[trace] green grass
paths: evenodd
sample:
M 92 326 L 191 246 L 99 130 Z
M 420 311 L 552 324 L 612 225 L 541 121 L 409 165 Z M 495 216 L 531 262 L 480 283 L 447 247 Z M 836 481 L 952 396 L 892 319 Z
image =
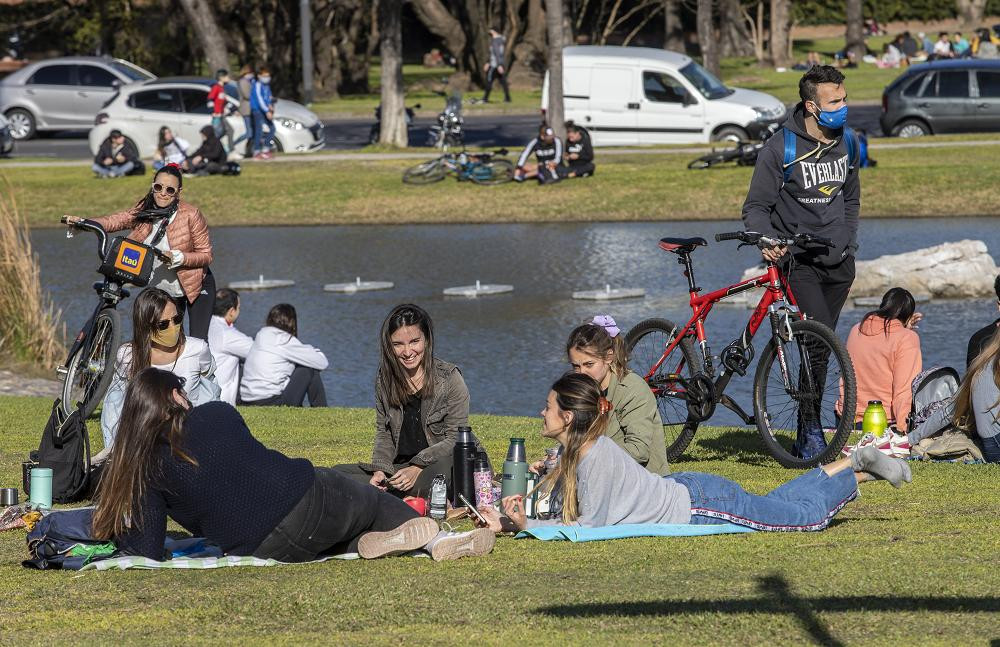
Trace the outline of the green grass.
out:
M 694 172 L 685 167 L 695 154 L 664 151 L 652 155 L 598 155 L 596 176 L 543 188 L 531 183 L 483 187 L 448 179 L 431 186 L 403 186 L 400 173 L 416 160 L 261 163 L 247 163 L 240 178 L 219 176 L 186 180 L 185 199 L 201 207 L 211 226 L 376 223 L 445 223 L 575 221 L 658 221 L 738 218 L 753 169 L 733 166 Z M 996 146 L 884 149 L 873 143 L 872 155 L 880 165 L 863 171 L 862 217 L 896 217 L 1000 214 L 1000 165 L 983 163 L 996 155 Z M 98 182 L 85 168 L 17 168 L 0 166 L 0 171 L 12 181 L 20 207 L 32 226 L 57 226 L 60 215 L 98 216 L 129 207 L 147 190 L 150 176 Z M 933 197 L 949 195 L 947 207 Z M 994 136 L 986 141 L 1000 145 L 1000 138 Z M 936 138 L 926 138 L 920 143 L 932 143 Z
M 898 492 L 884 483 L 873 484 L 820 534 L 760 534 L 695 538 L 639 539 L 573 545 L 501 538 L 491 556 L 440 564 L 405 558 L 259 569 L 85 573 L 28 571 L 18 564 L 26 553 L 23 530 L 0 534 L 0 590 L 4 644 L 161 643 L 192 644 L 383 644 L 399 641 L 420 644 L 511 644 L 527 640 L 539 644 L 834 644 L 984 644 L 999 637 L 1000 585 L 994 570 L 1000 555 L 1000 509 L 995 494 L 1000 467 L 918 464 L 912 485 Z M 368 409 L 294 410 L 258 409 L 243 411 L 254 434 L 270 447 L 326 465 L 363 459 L 370 454 L 374 413 Z M 796 475 L 763 456 L 755 434 L 737 428 L 702 429 L 677 469 L 707 471 L 738 480 L 750 491 L 762 493 Z M 38 398 L 0 398 L 0 483 L 17 485 L 22 457 L 36 445 L 51 403 Z M 541 451 L 537 419 L 473 416 L 472 424 L 494 458 L 501 458 L 509 435 L 525 436 L 531 455 Z M 92 435 L 99 437 L 97 420 L 92 420 Z

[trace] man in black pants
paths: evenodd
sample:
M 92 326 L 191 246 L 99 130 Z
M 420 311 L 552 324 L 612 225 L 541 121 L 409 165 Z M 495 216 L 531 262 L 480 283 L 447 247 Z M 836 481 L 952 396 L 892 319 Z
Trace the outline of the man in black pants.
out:
M 770 138 L 760 152 L 742 213 L 742 219 L 747 230 L 780 235 L 811 233 L 833 240 L 835 246 L 804 249 L 781 247 L 761 250 L 764 259 L 781 263 L 799 307 L 806 316 L 835 329 L 855 276 L 855 257 L 860 207 L 860 183 L 856 159 L 849 159 L 851 148 L 845 140 L 847 109 L 844 75 L 833 66 L 814 66 L 799 81 L 800 101 L 783 125 L 793 136 L 780 131 Z M 818 417 L 800 409 L 798 437 L 795 450 L 802 458 L 810 458 L 826 449 L 826 444 Z M 814 387 L 823 395 L 827 356 L 812 354 L 810 363 L 818 381 Z
M 593 149 L 589 135 L 584 128 L 577 125 L 572 121 L 568 121 L 565 125 L 567 136 L 567 142 L 563 165 L 558 168 L 558 174 L 560 178 L 570 178 L 587 177 L 593 174 L 595 169 Z
M 489 62 L 483 66 L 486 77 L 486 85 L 482 103 L 488 103 L 494 80 L 498 78 L 504 93 L 504 102 L 508 103 L 511 101 L 506 72 L 504 65 L 506 40 L 498 29 L 492 28 L 488 31 L 490 36 L 489 53 Z

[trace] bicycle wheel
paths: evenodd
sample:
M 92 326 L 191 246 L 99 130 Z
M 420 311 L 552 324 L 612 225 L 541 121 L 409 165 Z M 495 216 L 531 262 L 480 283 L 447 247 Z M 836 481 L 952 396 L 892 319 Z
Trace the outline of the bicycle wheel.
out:
M 683 387 L 675 380 L 668 379 L 668 375 L 680 373 L 690 377 L 694 375 L 697 363 L 693 346 L 689 338 L 684 337 L 654 372 L 653 368 L 663 355 L 664 350 L 672 343 L 678 329 L 671 321 L 656 318 L 642 321 L 627 332 L 625 340 L 629 355 L 629 368 L 645 379 L 654 393 L 664 430 L 667 459 L 672 462 L 677 460 L 690 443 L 698 426 L 698 422 L 690 419 Z
M 688 169 L 696 170 L 705 169 L 720 163 L 728 162 L 731 157 L 731 152 L 714 152 L 698 158 L 688 164 Z
M 63 386 L 61 406 L 66 416 L 82 404 L 84 418 L 89 417 L 103 398 L 113 377 L 121 331 L 120 314 L 113 308 L 105 308 L 98 313 L 90 342 L 78 349 L 69 362 Z
M 836 407 L 843 386 L 843 411 L 855 412 L 856 382 L 853 367 L 846 349 L 835 333 L 823 324 L 815 321 L 802 320 L 790 322 L 791 338 L 780 342 L 791 388 L 786 388 L 774 338 L 769 342 L 761 354 L 754 380 L 754 411 L 759 432 L 769 453 L 784 467 L 797 468 L 812 467 L 830 462 L 838 457 L 853 428 L 853 414 L 837 420 Z M 827 442 L 827 449 L 809 460 L 799 458 L 792 449 L 800 429 L 822 429 Z
M 435 159 L 419 164 L 408 169 L 404 173 L 402 179 L 404 183 L 418 185 L 428 184 L 440 181 L 445 178 L 446 173 L 439 160 Z
M 514 172 L 514 166 L 509 160 L 491 160 L 477 165 L 472 169 L 471 178 L 474 183 L 482 185 L 496 185 L 512 181 Z

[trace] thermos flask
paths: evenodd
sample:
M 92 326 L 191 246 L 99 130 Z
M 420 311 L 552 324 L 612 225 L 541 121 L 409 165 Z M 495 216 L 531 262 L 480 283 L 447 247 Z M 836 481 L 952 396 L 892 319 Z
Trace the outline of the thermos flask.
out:
M 453 491 L 453 498 L 452 503 L 455 508 L 464 506 L 458 495 L 463 494 L 467 501 L 474 502 L 476 493 L 474 475 L 477 451 L 471 427 L 458 427 L 457 436 L 453 451 L 452 483 Z
M 485 452 L 479 452 L 475 464 L 474 476 L 475 492 L 475 503 L 477 507 L 490 506 L 493 504 L 492 475 L 487 456 Z
M 526 496 L 528 468 L 523 438 L 511 438 L 507 456 L 503 466 L 502 488 L 501 493 L 502 498 L 517 495 Z

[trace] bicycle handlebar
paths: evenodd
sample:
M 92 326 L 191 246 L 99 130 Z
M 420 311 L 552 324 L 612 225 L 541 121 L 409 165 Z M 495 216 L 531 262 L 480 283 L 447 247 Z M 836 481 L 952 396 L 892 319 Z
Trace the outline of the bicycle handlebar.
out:
M 108 235 L 105 229 L 98 223 L 92 220 L 84 219 L 70 223 L 67 216 L 64 216 L 59 219 L 61 223 L 71 227 L 95 233 L 98 237 L 98 251 L 99 257 L 102 261 L 106 258 L 108 251 Z M 158 249 L 153 248 L 154 255 L 162 262 L 168 263 L 172 262 L 172 257 Z
M 744 243 L 764 248 L 798 245 L 816 245 L 828 247 L 834 247 L 835 243 L 827 238 L 807 233 L 796 234 L 792 236 L 769 235 L 748 231 L 741 232 L 729 232 L 717 234 L 714 239 L 718 242 L 733 240 L 739 240 Z

